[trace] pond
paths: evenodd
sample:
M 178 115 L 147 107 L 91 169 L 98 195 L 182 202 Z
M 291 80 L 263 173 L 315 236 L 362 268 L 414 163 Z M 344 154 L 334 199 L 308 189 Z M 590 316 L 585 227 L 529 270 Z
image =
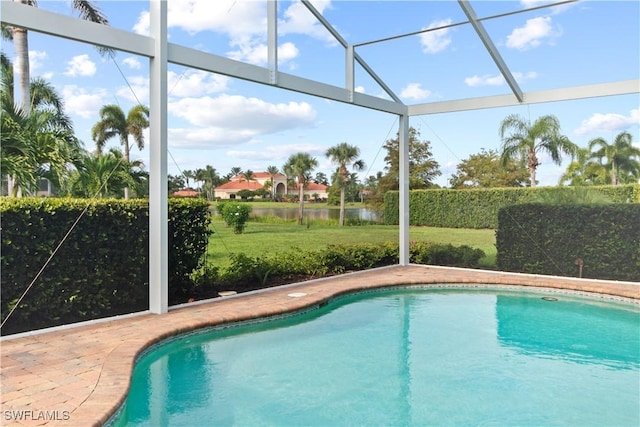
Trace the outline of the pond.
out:
M 251 217 L 266 216 L 274 216 L 285 219 L 297 219 L 298 215 L 298 208 L 259 208 L 253 207 Z M 318 209 L 304 209 L 304 217 L 313 220 L 317 219 L 332 220 L 338 220 L 340 211 L 337 209 L 322 208 Z M 364 208 L 347 208 L 345 211 L 345 219 L 358 219 L 370 221 L 378 221 L 378 215 L 372 210 Z

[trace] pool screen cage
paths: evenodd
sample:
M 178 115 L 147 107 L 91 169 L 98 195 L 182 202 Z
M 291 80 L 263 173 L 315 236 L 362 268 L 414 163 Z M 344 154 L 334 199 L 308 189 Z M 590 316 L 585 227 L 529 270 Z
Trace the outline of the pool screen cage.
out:
M 345 59 L 344 67 L 345 79 L 344 86 L 340 87 L 282 72 L 278 68 L 277 46 L 278 42 L 278 0 L 267 0 L 267 65 L 263 67 L 168 42 L 168 8 L 166 0 L 149 0 L 150 32 L 147 36 L 59 14 L 13 1 L 2 1 L 1 23 L 42 33 L 138 55 L 149 59 L 150 81 L 150 104 L 149 225 L 150 229 L 149 278 L 149 310 L 154 313 L 168 312 L 168 250 L 167 131 L 167 65 L 173 64 L 223 75 L 396 115 L 399 119 L 400 196 L 399 221 L 400 265 L 409 265 L 409 172 L 408 162 L 409 118 L 415 116 L 608 96 L 635 94 L 640 92 L 640 80 L 634 79 L 524 93 L 483 24 L 488 17 L 479 18 L 474 10 L 473 1 L 463 0 L 456 1 L 467 19 L 454 25 L 469 25 L 481 41 L 483 46 L 511 91 L 500 95 L 432 102 L 410 105 L 403 103 L 357 52 L 359 46 L 385 41 L 409 35 L 403 34 L 385 39 L 351 45 L 309 0 L 299 0 L 344 49 Z M 356 91 L 355 66 L 361 67 L 386 93 L 387 97 L 378 97 Z M 554 7 L 575 1 L 559 1 L 489 17 L 495 19 L 537 9 Z M 438 30 L 432 28 L 421 32 Z

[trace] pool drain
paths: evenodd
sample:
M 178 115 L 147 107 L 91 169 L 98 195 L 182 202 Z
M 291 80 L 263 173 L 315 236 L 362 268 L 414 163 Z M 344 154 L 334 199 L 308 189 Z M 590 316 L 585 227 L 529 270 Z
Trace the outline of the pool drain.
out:
M 558 299 L 554 297 L 543 297 L 540 299 L 547 301 L 558 301 Z

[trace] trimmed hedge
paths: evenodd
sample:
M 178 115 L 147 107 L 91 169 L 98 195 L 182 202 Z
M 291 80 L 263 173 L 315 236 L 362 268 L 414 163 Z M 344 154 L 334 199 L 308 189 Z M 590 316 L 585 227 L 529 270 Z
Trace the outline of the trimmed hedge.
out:
M 2 251 L 0 255 L 2 288 L 1 319 L 5 318 L 20 296 L 31 283 L 54 250 L 84 209 L 86 212 L 30 289 L 18 308 L 2 329 L 3 334 L 13 333 L 148 309 L 148 249 L 149 243 L 148 202 L 144 200 L 107 200 L 28 198 L 2 198 L 0 202 Z M 194 285 L 189 276 L 197 269 L 206 250 L 209 234 L 208 204 L 201 200 L 170 199 L 169 206 L 169 281 L 170 300 L 191 292 Z
M 224 270 L 211 269 L 207 272 L 203 270 L 202 286 L 198 289 L 203 291 L 226 290 L 246 291 L 306 279 L 315 278 L 397 264 L 399 255 L 399 243 L 388 242 L 380 244 L 365 243 L 361 244 L 331 245 L 319 250 L 305 250 L 293 249 L 289 251 L 253 258 L 241 253 L 231 255 L 231 264 Z M 421 264 L 466 267 L 477 267 L 480 259 L 485 256 L 484 251 L 466 246 L 454 246 L 450 244 L 439 244 L 422 242 L 410 242 L 410 263 Z M 193 294 L 199 298 L 210 296 L 205 294 Z
M 534 202 L 546 196 L 550 198 L 554 193 L 574 191 L 573 187 L 537 187 L 529 188 L 466 189 L 462 190 L 442 189 L 414 190 L 410 192 L 410 225 L 454 228 L 495 229 L 498 225 L 498 211 L 503 207 L 518 204 Z M 620 186 L 603 186 L 585 187 L 603 194 L 614 203 L 640 203 L 640 185 L 635 184 Z M 390 191 L 385 194 L 384 203 L 384 223 L 394 225 L 399 224 L 399 191 Z
M 583 277 L 588 278 L 640 281 L 640 204 L 594 205 L 559 205 L 526 204 L 506 207 L 499 211 L 499 226 L 496 232 L 497 262 L 498 270 L 567 276 L 578 276 L 579 270 L 576 260 L 580 258 L 583 262 Z

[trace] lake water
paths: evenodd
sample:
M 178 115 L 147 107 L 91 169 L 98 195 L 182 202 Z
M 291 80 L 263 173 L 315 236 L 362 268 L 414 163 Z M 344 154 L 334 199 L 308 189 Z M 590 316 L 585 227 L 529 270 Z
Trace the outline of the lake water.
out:
M 298 208 L 284 208 L 270 207 L 272 208 L 253 207 L 250 217 L 272 216 L 290 220 L 297 219 L 298 215 Z M 331 209 L 325 208 L 313 209 L 305 208 L 304 213 L 305 219 L 316 220 L 314 219 L 333 220 L 339 220 L 339 209 Z M 359 219 L 369 221 L 379 221 L 379 216 L 372 210 L 364 208 L 345 208 L 345 218 L 350 219 Z M 217 214 L 216 210 L 212 209 L 212 214 Z
M 274 216 L 286 219 L 297 219 L 298 215 L 298 208 L 258 208 L 254 207 L 252 210 L 251 216 Z M 304 209 L 304 217 L 312 220 L 316 219 L 335 220 L 339 220 L 339 209 L 329 209 L 324 208 L 320 209 Z M 371 221 L 378 221 L 378 216 L 374 211 L 364 208 L 347 208 L 345 211 L 345 218 L 352 218 Z

